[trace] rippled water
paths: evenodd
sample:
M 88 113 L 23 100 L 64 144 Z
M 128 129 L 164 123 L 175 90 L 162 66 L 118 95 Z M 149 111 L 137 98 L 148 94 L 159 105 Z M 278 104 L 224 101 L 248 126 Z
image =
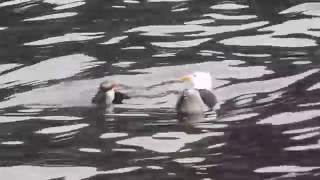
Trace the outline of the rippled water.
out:
M 320 2 L 292 0 L 235 0 L 231 1 L 185 0 L 121 0 L 117 1 L 89 0 L 9 0 L 0 2 L 0 88 L 0 180 L 31 180 L 61 179 L 72 180 L 88 179 L 92 180 L 113 179 L 247 179 L 319 179 L 320 171 L 319 155 L 320 143 L 320 100 L 319 65 L 320 51 L 318 45 L 320 34 Z M 202 122 L 188 124 L 177 121 L 174 110 L 178 92 L 190 85 L 176 81 L 179 76 L 195 71 L 209 71 L 214 78 L 214 90 L 220 102 L 220 108 L 214 117 L 209 116 Z M 90 101 L 100 82 L 106 79 L 112 79 L 127 85 L 121 90 L 134 97 L 115 107 L 114 112 L 107 114 L 92 106 Z

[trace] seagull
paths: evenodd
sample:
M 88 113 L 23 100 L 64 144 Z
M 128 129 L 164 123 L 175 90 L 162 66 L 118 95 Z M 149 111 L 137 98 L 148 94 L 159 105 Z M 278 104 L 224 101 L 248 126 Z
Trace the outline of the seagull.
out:
M 212 89 L 212 79 L 210 73 L 206 72 L 194 72 L 194 73 L 184 76 L 180 79 L 183 81 L 191 81 L 191 82 L 193 86 L 191 89 L 185 89 L 181 94 L 176 104 L 176 110 L 178 114 L 178 119 L 180 115 L 181 116 L 200 115 L 201 115 L 208 110 L 210 111 L 214 108 L 217 103 L 217 99 L 215 95 L 213 93 L 211 89 Z
M 122 102 L 124 99 L 128 99 L 131 98 L 127 95 L 121 92 L 117 91 L 117 88 L 121 85 L 117 83 L 112 81 L 104 80 L 100 85 L 97 92 L 91 101 L 92 103 L 99 107 L 109 107 L 113 105 L 114 104 L 122 104 Z

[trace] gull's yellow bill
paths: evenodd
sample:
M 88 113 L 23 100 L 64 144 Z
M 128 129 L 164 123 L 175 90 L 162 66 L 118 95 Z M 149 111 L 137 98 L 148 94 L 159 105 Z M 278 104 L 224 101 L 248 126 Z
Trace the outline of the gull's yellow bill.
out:
M 184 75 L 186 76 L 182 76 L 180 79 L 180 80 L 185 81 L 191 81 L 192 80 L 192 76 L 190 75 Z

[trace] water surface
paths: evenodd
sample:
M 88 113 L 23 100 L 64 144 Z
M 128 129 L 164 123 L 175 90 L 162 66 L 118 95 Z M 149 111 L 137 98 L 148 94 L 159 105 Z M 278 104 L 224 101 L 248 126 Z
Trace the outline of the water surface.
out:
M 320 67 L 318 62 L 320 54 L 318 42 L 320 35 L 320 3 L 312 1 L 286 0 L 242 0 L 226 1 L 186 0 L 132 0 L 114 1 L 92 0 L 88 1 L 80 0 L 59 1 L 55 0 L 9 0 L 0 3 L 0 55 L 1 59 L 0 74 L 0 179 L 31 180 L 61 179 L 72 180 L 88 179 L 92 180 L 109 179 L 251 179 L 318 179 L 320 174 L 319 152 L 320 146 L 320 126 L 318 122 L 320 113 L 319 88 Z M 191 85 L 176 81 L 181 76 L 196 71 L 209 71 L 213 77 L 214 91 L 221 104 L 216 116 L 207 116 L 203 122 L 181 123 L 176 119 L 174 108 L 179 92 Z M 91 100 L 100 82 L 107 78 L 124 84 L 122 91 L 134 97 L 115 107 L 113 113 L 107 113 L 91 105 Z

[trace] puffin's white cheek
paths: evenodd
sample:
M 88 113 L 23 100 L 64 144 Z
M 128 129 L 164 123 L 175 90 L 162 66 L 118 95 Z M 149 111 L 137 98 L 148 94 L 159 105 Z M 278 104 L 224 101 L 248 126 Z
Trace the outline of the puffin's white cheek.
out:
M 114 100 L 115 94 L 114 90 L 110 90 L 106 92 L 106 94 L 109 98 L 111 101 L 112 102 Z

